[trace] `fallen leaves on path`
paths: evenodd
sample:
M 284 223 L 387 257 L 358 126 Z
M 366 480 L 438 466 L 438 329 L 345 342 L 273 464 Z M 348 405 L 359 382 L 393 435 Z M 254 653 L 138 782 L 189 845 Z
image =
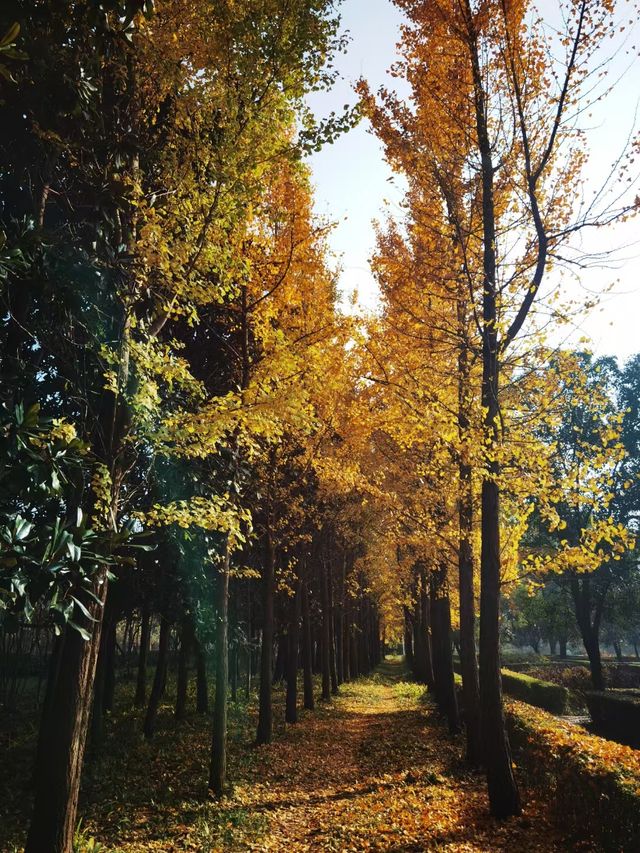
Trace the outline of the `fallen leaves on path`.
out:
M 218 803 L 208 799 L 205 786 L 210 745 L 210 720 L 195 715 L 176 728 L 170 704 L 163 706 L 158 733 L 150 744 L 141 739 L 136 712 L 123 712 L 110 722 L 108 739 L 101 757 L 90 763 L 84 782 L 81 808 L 84 832 L 102 842 L 109 853 L 232 853 L 236 851 L 295 853 L 314 851 L 413 853 L 420 851 L 539 853 L 594 850 L 593 846 L 564 836 L 553 823 L 551 808 L 536 791 L 524 790 L 525 810 L 521 817 L 500 823 L 489 816 L 484 776 L 470 771 L 463 760 L 463 737 L 451 738 L 421 686 L 404 681 L 400 662 L 387 662 L 372 677 L 344 685 L 331 703 L 319 703 L 315 712 L 303 712 L 297 725 L 283 724 L 283 690 L 274 690 L 274 742 L 256 749 L 250 744 L 255 730 L 255 707 L 230 705 L 230 773 L 234 783 L 233 793 Z M 123 708 L 130 707 L 130 698 L 124 697 Z M 19 829 L 17 814 L 15 821 L 15 838 Z
M 383 674 L 345 686 L 335 704 L 291 727 L 278 742 L 261 748 L 257 779 L 238 788 L 235 796 L 250 812 L 268 814 L 269 824 L 261 839 L 247 839 L 238 849 L 257 851 L 407 851 L 439 850 L 456 851 L 561 851 L 590 848 L 563 837 L 552 824 L 545 804 L 529 792 L 524 816 L 507 822 L 497 822 L 489 816 L 484 779 L 464 767 L 461 739 L 450 739 L 431 704 L 424 703 L 420 686 L 395 680 L 393 665 L 387 664 Z

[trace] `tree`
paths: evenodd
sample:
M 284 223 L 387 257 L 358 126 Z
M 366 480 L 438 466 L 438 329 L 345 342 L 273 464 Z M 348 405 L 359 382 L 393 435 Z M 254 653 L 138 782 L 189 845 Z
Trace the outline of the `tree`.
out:
M 519 813 L 520 804 L 502 712 L 499 647 L 500 552 L 501 422 L 501 370 L 532 310 L 550 261 L 575 229 L 601 220 L 592 208 L 572 219 L 583 159 L 579 129 L 567 123 L 567 115 L 590 99 L 583 89 L 595 51 L 614 26 L 611 5 L 579 0 L 568 4 L 564 31 L 557 37 L 564 59 L 554 61 L 555 37 L 546 34 L 527 3 L 419 2 L 398 0 L 410 23 L 404 32 L 404 56 L 400 68 L 420 95 L 415 113 L 387 96 L 393 118 L 401 130 L 422 124 L 425 129 L 415 159 L 426 158 L 432 170 L 462 184 L 461 207 L 448 206 L 452 236 L 459 258 L 451 274 L 464 277 L 481 338 L 482 375 L 480 399 L 484 420 L 484 467 L 481 491 L 481 543 L 480 682 L 482 723 L 491 811 L 500 818 Z M 444 184 L 441 203 L 448 204 Z
M 248 262 L 241 249 L 253 204 L 262 199 L 265 162 L 296 160 L 303 144 L 314 144 L 342 126 L 335 116 L 318 134 L 301 105 L 305 90 L 331 83 L 323 63 L 341 43 L 331 5 L 323 2 L 218 4 L 212 12 L 178 0 L 159 4 L 131 3 L 69 3 L 13 4 L 1 13 L 21 22 L 22 44 L 30 61 L 2 54 L 15 64 L 14 80 L 3 95 L 2 233 L 7 237 L 2 254 L 15 260 L 3 282 L 2 362 L 3 392 L 12 405 L 39 400 L 71 423 L 100 466 L 99 500 L 84 491 L 82 511 L 118 536 L 135 511 L 139 522 L 189 525 L 188 499 L 165 491 L 166 513 L 160 511 L 148 486 L 156 457 L 178 460 L 171 418 L 199 407 L 208 385 L 180 351 L 212 310 L 234 297 Z M 84 744 L 109 581 L 105 564 L 99 565 L 88 590 L 78 590 L 70 619 L 89 637 L 65 629 L 52 675 L 48 722 L 42 721 L 48 747 L 41 751 L 30 851 L 55 844 L 62 851 L 71 849 Z M 217 490 L 203 527 L 232 534 L 244 517 Z M 305 133 L 298 147 L 291 132 L 295 114 L 304 113 Z M 181 39 L 174 38 L 179 20 Z

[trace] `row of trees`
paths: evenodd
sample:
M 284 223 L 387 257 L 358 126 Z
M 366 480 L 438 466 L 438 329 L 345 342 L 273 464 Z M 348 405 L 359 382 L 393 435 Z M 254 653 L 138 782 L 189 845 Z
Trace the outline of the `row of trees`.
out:
M 539 297 L 544 276 L 576 229 L 627 214 L 630 208 L 577 211 L 585 142 L 573 115 L 585 111 L 600 43 L 616 29 L 612 3 L 569 1 L 563 35 L 548 34 L 525 1 L 397 0 L 407 17 L 397 73 L 406 76 L 413 94 L 407 103 L 359 84 L 361 101 L 394 169 L 406 177 L 405 219 L 379 226 L 374 266 L 382 294 L 381 313 L 364 321 L 341 315 L 326 243 L 328 224 L 315 218 L 303 154 L 345 130 L 356 116 L 348 111 L 317 126 L 303 104 L 307 91 L 332 84 L 331 55 L 344 47 L 332 3 L 320 0 L 216 2 L 71 1 L 11 4 L 3 13 L 3 130 L 0 139 L 3 451 L 0 599 L 3 637 L 26 636 L 33 651 L 54 631 L 37 753 L 34 814 L 26 852 L 71 850 L 87 734 L 99 741 L 103 715 L 112 706 L 117 645 L 139 648 L 136 703 L 146 704 L 145 735 L 153 736 L 173 637 L 178 637 L 177 718 L 184 714 L 189 668 L 195 662 L 199 710 L 207 706 L 206 660 L 213 653 L 215 688 L 210 789 L 225 791 L 227 693 L 259 676 L 258 743 L 272 735 L 271 687 L 274 675 L 287 683 L 286 719 L 296 720 L 298 669 L 302 669 L 304 705 L 313 704 L 311 674 L 321 672 L 323 698 L 379 660 L 381 634 L 404 637 L 417 676 L 432 687 L 453 732 L 460 726 L 453 680 L 451 625 L 459 628 L 468 760 L 486 766 L 492 813 L 503 818 L 521 809 L 503 719 L 500 674 L 500 602 L 505 583 L 557 574 L 583 602 L 595 573 L 620 562 L 633 545 L 636 463 L 622 435 L 635 424 L 600 379 L 609 369 L 578 353 L 556 351 L 542 338 L 542 315 L 562 322 L 567 307 Z M 158 662 L 147 698 L 146 664 L 152 620 L 158 625 Z M 480 569 L 479 665 L 476 644 L 476 573 Z
M 351 366 L 345 351 L 351 325 L 336 310 L 335 274 L 327 260 L 327 224 L 314 217 L 304 152 L 329 140 L 355 120 L 348 111 L 317 126 L 303 104 L 306 92 L 331 85 L 330 57 L 344 46 L 332 3 L 321 0 L 215 3 L 114 1 L 17 3 L 3 5 L 0 30 L 4 34 L 0 187 L 1 206 L 2 542 L 0 609 L 4 647 L 16 658 L 42 656 L 48 667 L 34 773 L 34 808 L 26 851 L 71 851 L 81 774 L 88 733 L 99 744 L 105 712 L 112 708 L 118 644 L 139 649 L 136 704 L 145 706 L 144 735 L 153 736 L 172 645 L 179 646 L 176 717 L 184 716 L 190 667 L 195 663 L 199 711 L 207 710 L 207 658 L 216 654 L 210 789 L 219 796 L 225 791 L 227 685 L 259 675 L 258 743 L 272 738 L 272 666 L 287 678 L 287 721 L 296 721 L 298 665 L 303 665 L 306 707 L 313 706 L 311 669 L 320 668 L 325 699 L 341 680 L 370 669 L 379 658 L 379 612 L 357 563 L 362 546 L 347 483 L 331 459 L 340 438 L 334 415 L 352 390 Z M 147 696 L 146 667 L 153 622 L 159 634 L 155 676 Z
M 451 601 L 459 613 L 460 652 L 468 757 L 486 765 L 491 811 L 500 818 L 520 812 L 520 800 L 503 719 L 500 670 L 500 604 L 508 584 L 522 577 L 535 584 L 551 571 L 567 581 L 597 687 L 602 685 L 593 573 L 611 576 L 634 544 L 636 459 L 629 461 L 621 434 L 638 423 L 624 417 L 629 398 L 637 405 L 633 363 L 625 372 L 634 389 L 617 407 L 601 377 L 612 365 L 590 365 L 588 356 L 554 349 L 547 334 L 570 320 L 575 307 L 561 301 L 557 269 L 583 263 L 571 239 L 579 230 L 627 216 L 635 204 L 618 194 L 609 206 L 605 187 L 582 207 L 586 141 L 580 119 L 605 93 L 599 85 L 608 63 L 601 44 L 627 22 L 617 22 L 615 5 L 576 0 L 562 4 L 558 20 L 548 27 L 528 2 L 421 2 L 396 0 L 406 17 L 395 74 L 406 78 L 412 95 L 405 101 L 385 89 L 374 95 L 363 80 L 359 86 L 366 112 L 384 146 L 388 163 L 406 180 L 405 214 L 380 226 L 374 262 L 384 309 L 369 329 L 364 370 L 378 425 L 373 442 L 387 481 L 381 484 L 393 508 L 407 624 L 407 644 L 425 681 L 435 679 L 436 693 L 453 729 L 457 726 L 450 644 L 441 647 L 439 623 L 446 626 Z M 479 666 L 476 660 L 474 567 L 480 574 Z M 611 171 L 629 171 L 623 154 Z M 433 666 L 429 664 L 429 619 Z

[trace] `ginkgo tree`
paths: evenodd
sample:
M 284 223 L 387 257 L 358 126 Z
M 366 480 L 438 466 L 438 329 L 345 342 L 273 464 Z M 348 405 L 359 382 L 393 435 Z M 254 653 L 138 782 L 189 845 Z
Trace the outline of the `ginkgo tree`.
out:
M 83 489 L 87 518 L 104 509 L 104 523 L 116 533 L 134 511 L 145 513 L 156 503 L 148 486 L 158 454 L 158 427 L 207 399 L 207 384 L 184 356 L 188 334 L 208 311 L 234 298 L 248 266 L 242 243 L 255 206 L 263 197 L 263 176 L 274 162 L 295 160 L 304 145 L 317 144 L 341 128 L 337 117 L 317 133 L 301 101 L 306 90 L 330 84 L 333 75 L 323 67 L 331 53 L 342 46 L 332 5 L 322 2 L 224 3 L 206 7 L 176 0 L 154 3 L 71 2 L 29 8 L 15 2 L 2 9 L 2 32 L 21 33 L 8 80 L 3 77 L 3 240 L 19 261 L 3 284 L 2 370 L 11 403 L 43 399 L 69 421 L 101 465 L 100 502 Z M 72 845 L 81 768 L 109 581 L 106 567 L 101 564 L 70 618 L 90 639 L 71 626 L 59 641 L 39 753 L 34 819 L 26 850 L 55 846 L 66 853 Z M 207 524 L 224 536 L 238 528 L 223 489 L 207 509 Z M 164 519 L 178 525 L 189 511 L 168 491 Z M 304 139 L 295 140 L 291 130 L 296 115 L 304 116 Z
M 499 647 L 500 521 L 501 368 L 528 320 L 553 257 L 576 229 L 626 213 L 625 209 L 614 211 L 577 210 L 585 156 L 585 140 L 578 122 L 569 120 L 604 92 L 591 89 L 591 72 L 603 59 L 600 45 L 617 27 L 613 4 L 579 0 L 566 3 L 560 32 L 547 32 L 530 2 L 420 2 L 397 0 L 410 21 L 404 29 L 397 73 L 405 75 L 413 89 L 415 110 L 383 91 L 391 125 L 410 138 L 417 170 L 426 161 L 440 184 L 441 203 L 448 209 L 451 238 L 457 250 L 457 263 L 451 274 L 463 276 L 481 340 L 482 375 L 480 400 L 484 419 L 484 474 L 481 487 L 481 542 L 480 685 L 483 730 L 491 810 L 497 817 L 518 814 L 520 805 L 502 713 Z

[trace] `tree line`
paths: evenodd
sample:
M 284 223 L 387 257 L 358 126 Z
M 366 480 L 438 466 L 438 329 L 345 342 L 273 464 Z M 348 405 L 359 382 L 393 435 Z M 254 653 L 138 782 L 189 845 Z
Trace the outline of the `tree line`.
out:
M 317 123 L 305 103 L 306 93 L 332 85 L 334 54 L 347 48 L 333 3 L 326 0 L 269 0 L 194 4 L 185 0 L 73 0 L 33 4 L 12 0 L 0 17 L 3 128 L 0 137 L 0 234 L 2 429 L 0 616 L 4 672 L 37 658 L 47 665 L 34 774 L 34 811 L 25 851 L 71 851 L 86 742 L 99 745 L 105 716 L 113 707 L 118 658 L 137 662 L 135 704 L 144 709 L 144 735 L 153 737 L 173 651 L 177 656 L 175 719 L 184 718 L 190 678 L 196 677 L 197 712 L 207 712 L 213 675 L 213 721 L 209 789 L 218 797 L 226 791 L 227 701 L 258 686 L 257 743 L 272 739 L 272 681 L 286 682 L 286 722 L 314 704 L 313 673 L 320 675 L 322 700 L 378 663 L 386 640 L 403 642 L 416 676 L 431 688 L 454 733 L 461 727 L 453 675 L 452 630 L 458 630 L 468 760 L 486 768 L 491 811 L 500 818 L 519 813 L 521 806 L 503 718 L 500 667 L 501 602 L 510 585 L 557 579 L 570 593 L 595 682 L 598 677 L 598 582 L 633 572 L 637 467 L 635 362 L 623 368 L 550 344 L 543 325 L 564 323 L 570 311 L 549 272 L 566 261 L 576 230 L 632 215 L 634 201 L 579 208 L 585 163 L 584 133 L 570 117 L 602 94 L 589 86 L 605 40 L 619 28 L 612 3 L 570 0 L 562 35 L 547 32 L 528 3 L 397 0 L 406 17 L 396 71 L 410 83 L 409 99 L 359 83 L 359 105 Z M 369 119 L 392 168 L 407 180 L 403 216 L 378 225 L 372 265 L 381 290 L 380 312 L 362 317 L 343 312 L 328 244 L 330 224 L 315 215 L 306 155 L 346 131 L 362 114 Z M 18 679 L 3 675 L 6 697 L 17 692 Z M 152 635 L 155 641 L 153 683 L 147 683 Z

